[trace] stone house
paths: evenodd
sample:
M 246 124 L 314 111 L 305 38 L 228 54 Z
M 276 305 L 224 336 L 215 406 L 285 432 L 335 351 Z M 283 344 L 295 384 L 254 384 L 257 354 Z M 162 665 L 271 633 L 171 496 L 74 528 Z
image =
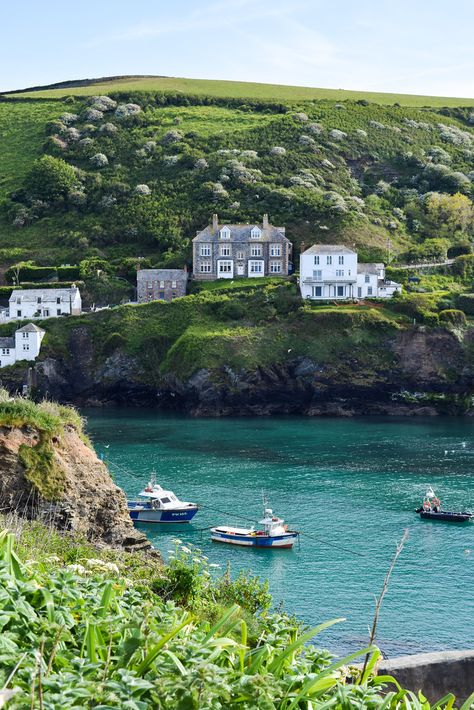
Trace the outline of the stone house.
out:
M 6 314 L 6 320 L 14 320 L 56 317 L 64 315 L 80 315 L 82 311 L 82 301 L 79 289 L 73 284 L 70 288 L 63 288 L 25 289 L 14 289 L 9 299 L 9 308 Z
M 188 273 L 186 269 L 142 269 L 137 271 L 137 299 L 138 303 L 144 303 L 156 300 L 170 301 L 176 298 L 186 295 L 188 277 Z
M 199 231 L 193 241 L 193 278 L 200 280 L 212 280 L 220 278 L 279 276 L 287 276 L 289 273 L 292 245 L 285 235 L 285 228 L 270 225 L 267 214 L 263 215 L 262 224 L 220 224 L 217 214 L 213 214 L 212 224 Z
M 42 340 L 46 332 L 34 324 L 30 323 L 16 331 L 12 337 L 0 337 L 0 367 L 5 367 L 11 365 L 20 360 L 26 360 L 30 361 L 35 360 L 39 354 Z
M 357 252 L 343 245 L 335 245 L 317 244 L 304 251 L 300 257 L 300 289 L 302 297 L 317 300 L 339 300 L 355 298 L 388 298 L 397 292 L 401 292 L 401 284 L 385 279 L 385 266 L 381 263 L 358 263 L 358 257 Z

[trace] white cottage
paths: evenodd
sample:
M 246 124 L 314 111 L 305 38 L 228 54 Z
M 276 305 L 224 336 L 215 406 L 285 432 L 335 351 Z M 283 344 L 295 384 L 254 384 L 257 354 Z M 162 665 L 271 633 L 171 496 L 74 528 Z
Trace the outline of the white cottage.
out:
M 30 323 L 25 326 L 17 330 L 12 337 L 0 337 L 0 367 L 4 367 L 15 364 L 16 361 L 25 360 L 31 361 L 36 359 L 40 352 L 41 343 L 46 332 L 34 324 Z
M 386 280 L 384 263 L 358 263 L 358 257 L 357 252 L 343 245 L 314 245 L 301 254 L 300 261 L 300 289 L 302 297 L 317 300 L 340 300 L 356 298 L 387 298 L 402 290 L 401 285 L 395 282 Z
M 82 311 L 82 302 L 79 289 L 74 284 L 69 288 L 22 289 L 14 289 L 9 300 L 9 307 L 7 320 L 15 320 L 35 318 L 43 318 L 56 317 L 64 315 L 80 315 Z

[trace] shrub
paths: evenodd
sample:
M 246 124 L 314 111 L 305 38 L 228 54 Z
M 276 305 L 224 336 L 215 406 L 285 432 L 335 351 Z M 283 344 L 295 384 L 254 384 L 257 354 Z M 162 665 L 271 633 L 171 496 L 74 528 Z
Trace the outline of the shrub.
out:
M 337 141 L 341 141 L 347 137 L 347 133 L 337 129 L 332 129 L 329 133 L 330 138 Z
M 103 343 L 102 350 L 104 356 L 110 356 L 113 352 L 124 347 L 126 343 L 126 338 L 122 334 L 117 332 L 113 332 L 105 339 Z
M 115 116 L 120 119 L 125 118 L 136 115 L 140 113 L 142 109 L 138 104 L 129 103 L 127 104 L 122 104 L 118 105 L 115 111 Z
M 281 146 L 275 146 L 270 149 L 270 154 L 273 155 L 285 155 L 287 151 L 285 150 L 287 149 Z
M 116 133 L 118 130 L 117 126 L 113 123 L 111 122 L 107 122 L 100 126 L 99 131 L 104 133 L 108 135 L 112 135 Z
M 301 122 L 307 122 L 308 120 L 308 116 L 306 113 L 302 112 L 298 112 L 293 115 L 293 117 L 296 121 Z
M 466 318 L 465 314 L 462 310 L 452 309 L 445 309 L 447 310 L 442 310 L 439 314 L 440 323 L 457 327 L 462 327 L 466 326 Z
M 463 311 L 466 315 L 474 316 L 474 293 L 464 293 L 466 294 L 461 294 L 457 297 L 456 302 L 457 307 Z
M 103 112 L 95 108 L 89 108 L 85 113 L 85 119 L 88 121 L 100 121 L 103 117 Z
M 60 118 L 60 121 L 65 124 L 68 125 L 77 121 L 79 117 L 77 116 L 79 115 L 67 112 L 63 114 L 62 114 Z
M 163 135 L 162 140 L 163 145 L 169 145 L 180 141 L 185 137 L 181 130 L 173 129 L 168 131 Z
M 104 95 L 102 96 L 98 96 L 92 97 L 91 102 L 92 107 L 102 112 L 105 112 L 113 110 L 117 107 L 117 102 L 110 98 L 109 96 Z
M 107 156 L 103 153 L 97 153 L 90 158 L 90 161 L 94 167 L 99 168 L 101 168 L 107 166 L 109 162 Z
M 134 191 L 136 195 L 146 196 L 151 194 L 151 190 L 149 186 L 145 184 L 140 184 L 136 186 Z
M 74 168 L 63 160 L 49 155 L 45 155 L 35 161 L 31 170 L 26 180 L 26 186 L 32 197 L 42 200 L 50 200 L 55 201 L 66 196 L 77 184 L 78 180 Z

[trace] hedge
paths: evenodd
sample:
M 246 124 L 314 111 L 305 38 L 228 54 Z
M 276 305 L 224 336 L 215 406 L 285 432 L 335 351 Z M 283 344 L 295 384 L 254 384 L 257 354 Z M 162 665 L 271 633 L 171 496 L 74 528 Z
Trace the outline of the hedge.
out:
M 13 284 L 16 278 L 16 272 L 20 266 L 18 277 L 21 282 L 33 282 L 37 283 L 43 280 L 47 280 L 58 279 L 58 281 L 74 281 L 80 277 L 79 266 L 62 266 L 58 267 L 52 266 L 37 266 L 26 263 L 24 264 L 17 264 L 10 267 L 5 273 L 5 277 L 6 281 Z

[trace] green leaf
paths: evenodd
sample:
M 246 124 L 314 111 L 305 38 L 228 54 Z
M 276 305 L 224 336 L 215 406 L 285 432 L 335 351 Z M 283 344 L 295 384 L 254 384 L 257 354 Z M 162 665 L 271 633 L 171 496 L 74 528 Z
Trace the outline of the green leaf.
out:
M 338 618 L 321 624 L 313 628 L 298 638 L 292 643 L 270 663 L 267 670 L 272 673 L 275 673 L 276 671 L 292 653 L 300 648 L 320 632 L 338 623 L 345 621 L 345 618 Z
M 160 640 L 148 653 L 140 664 L 136 668 L 137 675 L 142 676 L 147 672 L 154 661 L 165 644 L 179 633 L 183 628 L 189 624 L 192 618 L 191 614 L 186 614 L 183 621 L 164 636 Z

